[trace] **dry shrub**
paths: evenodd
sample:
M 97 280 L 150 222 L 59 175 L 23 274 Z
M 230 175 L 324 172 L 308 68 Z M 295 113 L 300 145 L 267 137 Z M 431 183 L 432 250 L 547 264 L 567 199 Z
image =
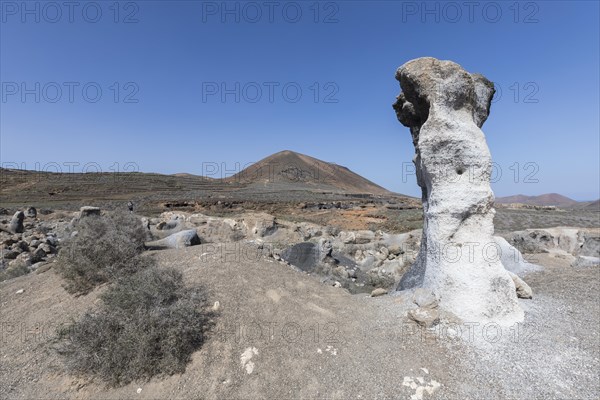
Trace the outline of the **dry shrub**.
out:
M 152 261 L 148 258 L 142 259 L 141 254 L 144 250 L 144 242 L 147 238 L 147 232 L 140 219 L 131 213 L 121 212 L 117 212 L 106 215 L 98 216 L 89 216 L 81 219 L 74 224 L 76 235 L 65 241 L 59 254 L 58 263 L 58 270 L 66 282 L 65 289 L 69 292 L 75 294 L 85 294 L 100 284 L 113 281 L 120 277 L 134 273 Z
M 202 289 L 185 287 L 180 273 L 172 269 L 149 267 L 127 277 L 120 279 L 101 295 L 102 304 L 97 311 L 84 314 L 79 320 L 60 332 L 58 350 L 65 358 L 68 369 L 77 374 L 96 376 L 114 386 L 123 385 L 137 379 L 147 379 L 156 375 L 166 375 L 183 372 L 192 353 L 202 345 L 205 333 L 211 324 L 211 313 L 206 310 L 207 303 Z

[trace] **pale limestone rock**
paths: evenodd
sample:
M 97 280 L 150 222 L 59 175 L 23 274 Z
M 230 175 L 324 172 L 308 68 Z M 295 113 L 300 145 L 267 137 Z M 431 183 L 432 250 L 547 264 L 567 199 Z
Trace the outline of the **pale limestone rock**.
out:
M 456 63 L 429 58 L 420 58 L 407 63 L 398 69 L 396 76 L 403 90 L 394 105 L 399 121 L 410 129 L 414 146 L 417 183 L 421 187 L 424 212 L 424 225 L 419 256 L 399 284 L 399 290 L 421 287 L 431 290 L 440 301 L 440 307 L 467 321 L 492 321 L 508 325 L 523 320 L 523 312 L 518 303 L 513 281 L 500 261 L 487 258 L 482 248 L 493 243 L 494 196 L 490 186 L 491 156 L 481 128 L 488 116 L 492 97 L 495 90 L 493 84 L 483 76 L 469 73 Z

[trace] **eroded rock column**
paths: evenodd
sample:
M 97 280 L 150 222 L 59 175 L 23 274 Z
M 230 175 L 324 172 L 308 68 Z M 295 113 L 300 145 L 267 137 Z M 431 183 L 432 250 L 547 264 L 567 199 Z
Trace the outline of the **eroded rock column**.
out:
M 410 129 L 415 150 L 414 163 L 416 167 L 417 183 L 421 187 L 424 212 L 424 225 L 420 251 L 416 261 L 400 282 L 399 290 L 422 287 L 432 290 L 440 302 L 440 306 L 467 321 L 491 321 L 509 324 L 523 319 L 523 312 L 518 304 L 513 281 L 501 263 L 493 238 L 494 197 L 490 186 L 491 158 L 481 127 L 488 117 L 492 97 L 495 91 L 493 83 L 481 75 L 467 73 L 460 65 L 450 61 L 442 61 L 432 58 L 419 58 L 406 63 L 397 70 L 396 77 L 403 89 L 394 105 L 399 121 Z

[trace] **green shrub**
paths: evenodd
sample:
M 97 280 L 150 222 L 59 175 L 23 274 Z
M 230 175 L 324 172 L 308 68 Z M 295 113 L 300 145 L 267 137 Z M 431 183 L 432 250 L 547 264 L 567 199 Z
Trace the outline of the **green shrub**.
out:
M 149 259 L 142 259 L 141 254 L 144 249 L 144 242 L 147 238 L 147 232 L 139 218 L 130 213 L 122 212 L 116 212 L 106 215 L 84 217 L 74 224 L 74 229 L 77 233 L 63 244 L 58 259 L 58 271 L 66 281 L 65 289 L 70 293 L 83 294 L 87 293 L 100 284 L 112 281 L 122 276 L 134 273 L 147 264 L 153 262 Z
M 202 290 L 185 287 L 180 273 L 172 269 L 148 267 L 133 275 L 120 279 L 101 295 L 102 304 L 97 311 L 84 314 L 79 320 L 60 332 L 58 350 L 65 358 L 68 369 L 73 373 L 96 376 L 115 386 L 126 384 L 137 379 L 146 379 L 156 375 L 166 375 L 183 372 L 192 353 L 202 345 L 207 330 L 211 324 L 211 313 L 207 311 L 207 302 Z

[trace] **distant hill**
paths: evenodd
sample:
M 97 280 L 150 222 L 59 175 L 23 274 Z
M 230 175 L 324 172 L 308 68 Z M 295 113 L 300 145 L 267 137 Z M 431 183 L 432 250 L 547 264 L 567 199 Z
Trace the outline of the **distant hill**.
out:
M 390 191 L 355 173 L 346 167 L 324 161 L 302 154 L 286 150 L 269 156 L 251 165 L 237 174 L 225 179 L 227 181 L 282 190 L 287 187 L 291 190 L 317 190 L 382 195 L 391 195 Z
M 539 206 L 549 206 L 568 207 L 577 206 L 580 202 L 556 193 L 549 193 L 536 196 L 516 195 L 504 197 L 496 197 L 496 203 L 505 204 L 515 203 Z
M 583 209 L 590 210 L 600 210 L 600 199 L 598 199 L 598 200 L 590 202 L 583 203 Z
M 4 207 L 14 204 L 34 204 L 39 207 L 52 203 L 77 204 L 84 202 L 91 204 L 95 202 L 134 200 L 138 203 L 157 204 L 161 202 L 189 202 L 229 200 L 238 202 L 251 201 L 325 201 L 368 198 L 372 195 L 389 197 L 399 201 L 416 202 L 414 198 L 391 192 L 346 168 L 291 151 L 282 151 L 251 165 L 234 176 L 218 179 L 185 173 L 169 175 L 137 172 L 109 173 L 60 173 L 0 168 L 0 204 Z

